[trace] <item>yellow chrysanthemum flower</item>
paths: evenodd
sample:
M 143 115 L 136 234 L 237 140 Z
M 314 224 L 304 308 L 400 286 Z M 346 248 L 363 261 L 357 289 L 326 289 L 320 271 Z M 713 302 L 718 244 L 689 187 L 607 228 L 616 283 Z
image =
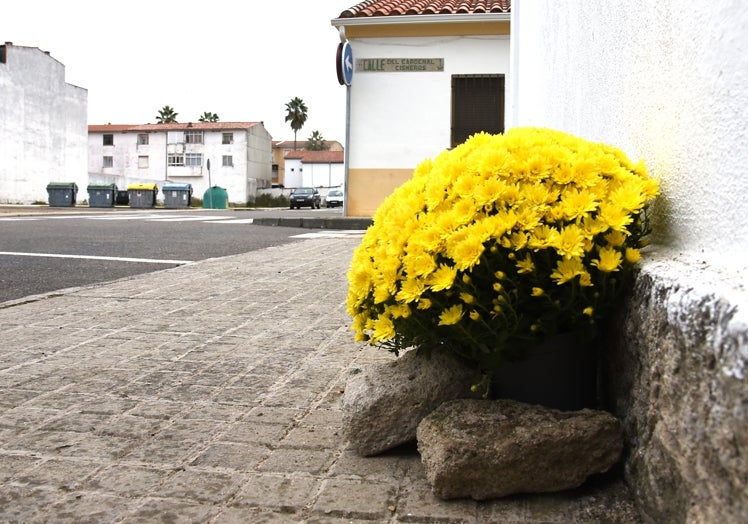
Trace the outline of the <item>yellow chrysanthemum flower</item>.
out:
M 442 325 L 447 326 L 456 324 L 462 319 L 464 312 L 461 304 L 456 304 L 442 311 L 442 312 L 439 316 L 439 321 L 438 325 Z
M 644 164 L 632 162 L 617 148 L 587 141 L 563 132 L 539 128 L 514 128 L 503 134 L 476 133 L 462 144 L 418 165 L 411 178 L 386 197 L 374 214 L 373 223 L 354 252 L 348 273 L 349 287 L 345 303 L 356 339 L 395 350 L 415 345 L 437 343 L 449 351 L 453 347 L 486 370 L 502 359 L 502 340 L 537 338 L 556 325 L 570 328 L 599 319 L 624 287 L 648 234 L 647 205 L 659 192 L 659 184 L 648 178 Z
M 626 248 L 625 251 L 625 256 L 624 254 L 625 259 L 629 264 L 633 264 L 637 262 L 641 259 L 641 253 L 638 249 L 634 248 Z
M 528 253 L 523 260 L 516 261 L 516 266 L 519 274 L 525 274 L 532 273 L 535 269 L 535 265 L 529 253 Z
M 574 224 L 570 224 L 562 228 L 560 233 L 557 238 L 556 246 L 556 250 L 559 255 L 565 258 L 569 258 L 576 257 L 581 258 L 584 254 L 584 247 L 587 239 L 585 233 L 582 228 Z
M 611 272 L 618 271 L 622 261 L 622 256 L 620 252 L 610 247 L 602 247 L 599 252 L 599 258 L 592 260 L 591 264 L 603 272 Z
M 431 274 L 428 280 L 428 284 L 432 291 L 439 291 L 451 288 L 457 275 L 457 269 L 454 267 L 441 264 L 436 271 Z
M 560 285 L 570 281 L 577 276 L 581 275 L 586 271 L 582 262 L 579 258 L 573 258 L 569 259 L 563 259 L 558 261 L 555 269 L 549 276 Z

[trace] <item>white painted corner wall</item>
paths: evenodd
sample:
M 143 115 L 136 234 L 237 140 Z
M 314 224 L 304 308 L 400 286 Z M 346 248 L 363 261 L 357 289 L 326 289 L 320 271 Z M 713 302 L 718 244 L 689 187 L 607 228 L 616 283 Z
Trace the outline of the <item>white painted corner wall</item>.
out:
M 748 3 L 738 0 L 720 0 L 704 3 L 684 3 L 679 0 L 645 0 L 633 5 L 614 1 L 557 3 L 551 0 L 513 2 L 512 11 L 512 48 L 507 127 L 531 125 L 555 128 L 619 147 L 634 161 L 644 158 L 651 176 L 661 181 L 662 195 L 654 207 L 654 242 L 662 248 L 699 264 L 740 276 L 748 267 L 748 135 Z

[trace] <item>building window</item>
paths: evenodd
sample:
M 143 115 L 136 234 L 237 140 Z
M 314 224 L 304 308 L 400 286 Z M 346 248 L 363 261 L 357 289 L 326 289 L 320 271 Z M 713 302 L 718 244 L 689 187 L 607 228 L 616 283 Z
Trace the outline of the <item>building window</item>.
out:
M 137 145 L 148 145 L 149 143 L 149 135 L 147 134 L 138 134 L 137 137 Z
M 103 145 L 106 146 L 110 146 L 114 145 L 113 142 L 113 134 L 104 134 L 103 137 Z
M 222 133 L 222 144 L 233 144 L 233 134 L 232 132 Z
M 184 166 L 184 155 L 176 154 L 172 154 L 167 156 L 167 165 L 170 166 Z
M 187 166 L 198 166 L 198 167 L 202 165 L 202 154 L 186 153 L 184 163 Z
M 138 156 L 138 168 L 143 169 L 145 169 L 149 167 L 149 157 L 147 156 Z
M 503 75 L 485 75 L 452 75 L 452 82 L 451 146 L 455 147 L 474 134 L 482 131 L 493 134 L 504 133 L 504 100 L 505 80 Z
M 222 166 L 225 167 L 233 167 L 233 157 L 230 155 L 223 155 L 222 158 Z
M 185 143 L 192 144 L 203 144 L 203 131 L 187 131 L 184 133 L 185 137 Z
M 109 168 L 113 167 L 113 157 L 111 156 L 104 156 L 103 159 L 103 168 Z

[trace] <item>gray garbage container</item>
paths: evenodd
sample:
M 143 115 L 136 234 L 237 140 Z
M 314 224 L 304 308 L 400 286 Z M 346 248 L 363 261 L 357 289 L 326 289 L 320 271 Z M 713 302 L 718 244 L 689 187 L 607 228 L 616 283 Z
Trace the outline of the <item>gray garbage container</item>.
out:
M 169 208 L 180 208 L 189 207 L 191 203 L 192 188 L 191 184 L 185 183 L 181 184 L 177 183 L 170 183 L 162 185 L 162 192 L 164 196 L 164 207 Z
M 48 184 L 46 188 L 48 193 L 49 206 L 58 207 L 75 207 L 78 188 L 76 183 L 54 182 Z
M 89 207 L 114 207 L 115 203 L 115 197 L 117 189 L 115 184 L 89 184 L 87 187 L 89 198 Z
M 154 182 L 150 184 L 132 184 L 128 186 L 129 202 L 129 206 L 132 208 L 151 208 L 155 207 L 158 188 Z

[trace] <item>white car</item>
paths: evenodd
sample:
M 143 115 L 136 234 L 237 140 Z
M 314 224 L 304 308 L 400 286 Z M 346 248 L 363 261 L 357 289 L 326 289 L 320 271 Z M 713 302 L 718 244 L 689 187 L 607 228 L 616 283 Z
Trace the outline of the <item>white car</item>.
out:
M 327 208 L 339 206 L 343 206 L 343 202 L 344 194 L 342 190 L 338 189 L 334 189 L 329 191 L 326 197 L 326 204 L 325 204 Z

